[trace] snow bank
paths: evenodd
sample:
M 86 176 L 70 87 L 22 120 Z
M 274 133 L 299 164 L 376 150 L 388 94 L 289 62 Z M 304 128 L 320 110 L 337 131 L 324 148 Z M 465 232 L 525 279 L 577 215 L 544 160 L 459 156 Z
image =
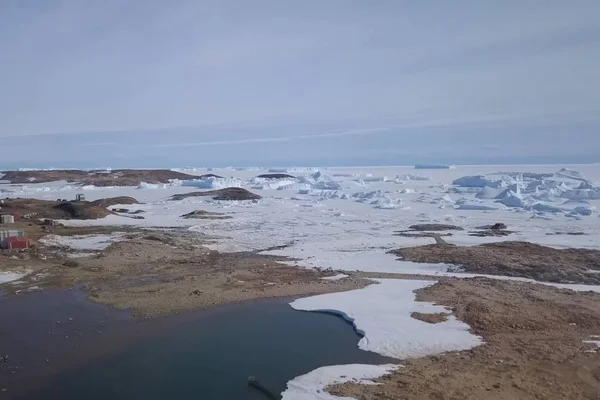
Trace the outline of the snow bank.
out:
M 323 280 L 333 281 L 337 281 L 348 277 L 348 275 L 344 274 L 337 274 L 337 275 L 326 277 L 320 278 Z
M 402 359 L 442 353 L 448 351 L 457 351 L 469 349 L 482 343 L 481 338 L 470 333 L 468 325 L 455 319 L 446 308 L 432 303 L 415 301 L 415 290 L 434 285 L 434 281 L 385 279 L 376 279 L 378 283 L 359 290 L 315 296 L 296 300 L 290 304 L 295 310 L 334 312 L 353 323 L 357 331 L 364 336 L 358 343 L 359 348 L 366 351 L 372 351 L 386 356 Z M 412 312 L 449 314 L 447 321 L 436 324 L 429 324 L 411 317 Z
M 6 271 L 8 272 L 0 272 L 0 284 L 18 280 L 24 276 L 26 275 L 24 274 L 16 273 Z
M 372 380 L 392 372 L 399 367 L 391 364 L 383 365 L 371 365 L 351 364 L 349 365 L 329 366 L 319 368 L 304 375 L 295 378 L 287 383 L 287 388 L 282 394 L 282 400 L 331 400 L 350 399 L 330 395 L 324 391 L 327 386 L 338 383 L 352 382 L 363 384 L 375 384 Z
M 123 237 L 124 233 L 114 233 L 110 235 L 83 235 L 65 236 L 53 235 L 55 234 L 48 235 L 40 239 L 39 242 L 48 246 L 67 247 L 71 249 L 80 251 L 91 250 L 99 251 L 104 249 L 114 242 L 118 241 Z

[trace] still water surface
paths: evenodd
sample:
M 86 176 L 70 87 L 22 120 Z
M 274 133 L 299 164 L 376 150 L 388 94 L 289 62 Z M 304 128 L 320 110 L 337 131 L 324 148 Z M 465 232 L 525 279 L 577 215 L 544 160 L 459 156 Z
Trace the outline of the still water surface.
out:
M 130 329 L 157 331 L 151 334 L 143 334 L 118 350 L 67 368 L 33 391 L 14 398 L 27 399 L 192 399 L 218 399 L 231 400 L 268 398 L 247 385 L 248 376 L 253 376 L 274 392 L 279 393 L 285 389 L 288 380 L 322 366 L 352 363 L 384 364 L 391 360 L 372 353 L 360 351 L 356 345 L 360 337 L 347 322 L 333 315 L 295 311 L 288 305 L 289 299 L 250 301 L 243 304 L 220 307 L 207 311 L 193 312 L 132 325 Z M 92 350 L 89 344 L 80 346 L 78 351 Z

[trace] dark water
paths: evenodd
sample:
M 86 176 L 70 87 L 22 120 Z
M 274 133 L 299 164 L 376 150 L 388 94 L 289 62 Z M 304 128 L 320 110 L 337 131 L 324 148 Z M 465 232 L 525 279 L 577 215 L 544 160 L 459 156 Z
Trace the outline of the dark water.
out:
M 293 311 L 288 305 L 289 299 L 256 301 L 149 321 L 124 321 L 129 318 L 121 312 L 116 312 L 116 318 L 122 321 L 106 327 L 102 335 L 96 332 L 96 325 L 75 351 L 60 350 L 54 352 L 60 354 L 74 353 L 83 360 L 70 361 L 70 365 L 57 367 L 60 371 L 34 390 L 10 398 L 23 399 L 189 399 L 267 399 L 264 395 L 247 386 L 247 378 L 254 375 L 273 392 L 279 393 L 285 389 L 287 381 L 321 366 L 351 363 L 387 364 L 390 360 L 375 354 L 358 350 L 357 343 L 360 338 L 349 324 L 334 315 Z M 87 318 L 95 320 L 99 316 L 113 311 L 101 306 L 94 305 L 86 311 Z M 42 343 L 55 345 L 57 341 L 44 339 Z M 0 317 L 4 314 L 0 300 Z M 38 349 L 43 348 L 46 344 L 38 344 Z

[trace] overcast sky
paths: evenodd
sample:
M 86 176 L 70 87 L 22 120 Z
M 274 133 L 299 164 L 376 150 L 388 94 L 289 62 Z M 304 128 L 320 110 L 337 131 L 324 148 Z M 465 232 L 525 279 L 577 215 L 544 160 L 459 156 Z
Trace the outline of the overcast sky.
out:
M 4 149 L 0 164 L 108 164 L 214 165 L 287 163 L 302 164 L 408 164 L 416 162 L 600 162 L 600 58 L 600 0 L 405 1 L 397 0 L 175 0 L 4 0 L 0 2 L 0 144 Z

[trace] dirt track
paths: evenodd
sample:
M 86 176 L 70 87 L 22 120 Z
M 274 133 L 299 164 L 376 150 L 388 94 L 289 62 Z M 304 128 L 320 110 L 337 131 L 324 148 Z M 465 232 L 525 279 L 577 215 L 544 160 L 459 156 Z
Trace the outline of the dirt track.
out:
M 538 285 L 482 279 L 448 279 L 431 287 L 418 291 L 417 300 L 434 302 L 453 307 L 457 317 L 470 325 L 474 333 L 483 337 L 485 344 L 469 351 L 457 352 L 405 361 L 398 372 L 378 380 L 383 386 L 372 386 L 352 384 L 334 385 L 329 389 L 331 393 L 340 396 L 350 396 L 360 400 L 399 399 L 478 400 L 533 399 L 566 400 L 600 398 L 600 354 L 596 353 L 597 345 L 582 342 L 596 339 L 591 335 L 600 335 L 600 295 L 595 293 L 579 293 Z

